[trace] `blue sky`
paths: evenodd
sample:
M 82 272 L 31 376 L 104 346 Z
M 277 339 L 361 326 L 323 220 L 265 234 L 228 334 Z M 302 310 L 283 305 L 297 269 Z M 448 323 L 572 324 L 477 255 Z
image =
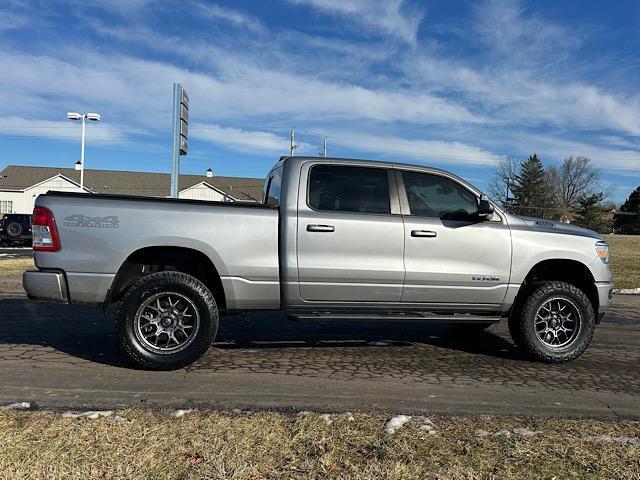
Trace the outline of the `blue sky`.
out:
M 324 135 L 328 137 L 328 155 L 396 160 L 448 168 L 486 189 L 494 165 L 500 157 L 520 158 L 536 151 L 548 165 L 571 155 L 588 155 L 603 171 L 605 182 L 615 187 L 613 198 L 621 202 L 640 181 L 640 2 L 490 0 L 475 2 L 447 0 L 401 1 L 338 0 L 184 1 L 152 0 L 4 0 L 0 7 L 0 120 L 1 168 L 8 164 L 71 166 L 79 157 L 79 126 L 65 119 L 67 111 L 100 112 L 104 121 L 88 126 L 87 167 L 169 172 L 171 161 L 171 119 L 172 81 L 180 81 L 190 94 L 190 153 L 182 160 L 182 172 L 203 173 L 209 166 L 219 175 L 262 176 L 280 155 L 288 153 L 288 130 L 295 125 L 301 154 L 318 155 Z

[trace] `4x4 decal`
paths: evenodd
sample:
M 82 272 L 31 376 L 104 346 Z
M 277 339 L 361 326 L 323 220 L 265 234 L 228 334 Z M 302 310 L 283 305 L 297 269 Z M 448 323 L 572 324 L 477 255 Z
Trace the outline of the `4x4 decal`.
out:
M 119 220 L 117 216 L 91 217 L 80 214 L 74 214 L 64 218 L 63 226 L 74 227 L 81 227 L 104 228 L 119 228 Z

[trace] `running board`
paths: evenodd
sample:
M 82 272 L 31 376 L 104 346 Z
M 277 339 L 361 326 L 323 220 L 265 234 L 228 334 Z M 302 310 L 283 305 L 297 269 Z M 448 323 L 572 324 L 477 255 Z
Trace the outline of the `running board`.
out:
M 352 320 L 375 321 L 415 320 L 424 321 L 436 321 L 458 323 L 494 323 L 499 322 L 501 318 L 496 315 L 454 314 L 437 314 L 430 312 L 392 312 L 376 313 L 354 312 L 322 311 L 312 311 L 314 312 L 296 313 L 292 313 L 288 314 L 288 318 L 293 321 L 312 320 Z

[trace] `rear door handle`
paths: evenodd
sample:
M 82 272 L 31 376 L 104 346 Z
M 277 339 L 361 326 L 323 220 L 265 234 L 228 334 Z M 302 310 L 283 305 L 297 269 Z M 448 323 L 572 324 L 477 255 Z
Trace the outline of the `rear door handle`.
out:
M 433 231 L 423 230 L 412 230 L 411 232 L 411 236 L 414 237 L 426 237 L 430 238 L 437 237 L 437 232 Z
M 335 227 L 331 225 L 330 225 L 311 224 L 307 225 L 306 230 L 310 232 L 333 232 L 335 231 Z

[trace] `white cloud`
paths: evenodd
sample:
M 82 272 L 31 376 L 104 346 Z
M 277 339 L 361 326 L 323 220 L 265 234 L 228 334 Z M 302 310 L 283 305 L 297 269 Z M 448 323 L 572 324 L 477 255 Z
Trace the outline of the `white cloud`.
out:
M 233 58 L 221 57 L 217 61 L 221 70 L 215 74 L 194 73 L 165 63 L 147 61 L 125 56 L 114 58 L 90 52 L 77 51 L 72 55 L 73 63 L 46 56 L 14 55 L 0 52 L 0 86 L 33 98 L 33 108 L 51 108 L 80 110 L 112 108 L 132 119 L 151 126 L 167 125 L 157 115 L 170 109 L 170 101 L 158 101 L 163 98 L 168 99 L 171 82 L 181 80 L 190 93 L 194 117 L 204 120 L 221 118 L 245 119 L 260 116 L 284 115 L 295 118 L 338 119 L 368 119 L 382 122 L 407 121 L 421 124 L 482 121 L 464 108 L 448 102 L 434 95 L 400 91 L 375 90 L 355 85 L 324 81 L 294 74 L 256 68 Z M 0 112 L 21 108 L 10 100 L 0 107 Z
M 539 127 L 560 127 L 569 131 L 609 129 L 629 135 L 640 136 L 640 95 L 634 90 L 627 92 L 612 92 L 609 88 L 590 84 L 587 79 L 587 73 L 594 65 L 585 67 L 574 59 L 582 41 L 583 31 L 568 30 L 531 14 L 517 1 L 501 1 L 491 0 L 476 8 L 476 21 L 472 30 L 466 33 L 465 42 L 482 41 L 486 49 L 481 56 L 457 57 L 443 54 L 436 49 L 419 53 L 413 58 L 405 58 L 403 65 L 413 89 L 430 89 L 437 92 L 453 93 L 462 105 L 475 105 L 474 112 L 484 111 L 486 116 L 504 129 Z M 604 64 L 600 69 L 605 73 L 608 69 Z
M 406 157 L 428 164 L 445 164 L 493 166 L 502 157 L 490 151 L 457 141 L 442 141 L 414 139 L 390 136 L 353 133 L 346 134 L 330 133 L 329 138 L 330 145 L 337 145 L 364 152 L 374 153 L 399 160 Z
M 198 12 L 205 17 L 216 20 L 222 20 L 236 26 L 259 32 L 264 30 L 264 28 L 260 21 L 255 18 L 235 9 L 224 7 L 214 4 L 195 2 L 194 5 Z
M 64 121 L 55 121 L 34 119 L 30 119 L 14 116 L 7 116 L 5 117 L 0 117 L 0 134 L 18 137 L 33 137 L 46 138 L 79 142 L 81 137 L 81 129 L 78 122 Z M 121 144 L 126 142 L 121 128 L 104 122 L 96 123 L 90 122 L 86 129 L 86 136 L 88 141 L 100 143 L 110 143 Z
M 239 152 L 281 155 L 289 155 L 290 139 L 284 136 L 279 136 L 273 133 L 265 131 L 250 131 L 237 128 L 224 127 L 214 124 L 195 123 L 190 131 L 192 138 L 223 146 Z M 308 150 L 312 147 L 306 143 L 297 142 L 301 150 Z
M 412 45 L 416 45 L 417 33 L 423 17 L 423 13 L 407 5 L 404 0 L 389 0 L 381 1 L 359 0 L 287 0 L 291 3 L 305 5 L 324 12 L 340 16 L 350 22 L 359 23 L 365 26 L 375 34 L 381 33 L 386 36 L 398 38 Z

